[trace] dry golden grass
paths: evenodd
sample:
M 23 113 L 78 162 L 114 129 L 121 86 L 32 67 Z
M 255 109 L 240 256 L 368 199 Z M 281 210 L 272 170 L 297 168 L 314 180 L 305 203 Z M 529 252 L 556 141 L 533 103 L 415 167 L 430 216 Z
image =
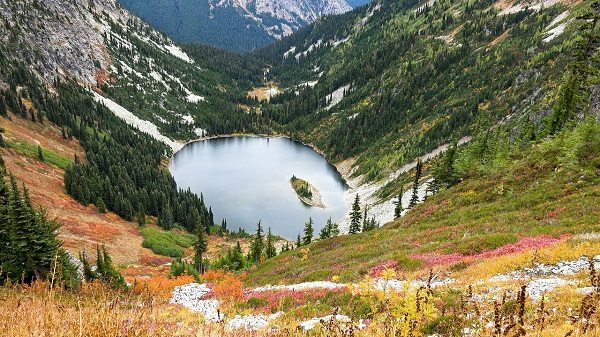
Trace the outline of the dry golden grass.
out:
M 57 290 L 51 291 L 48 284 L 40 282 L 29 286 L 0 287 L 0 335 L 13 337 L 26 336 L 196 336 L 204 337 L 221 336 L 249 336 L 253 334 L 240 333 L 228 334 L 221 324 L 205 324 L 201 315 L 192 313 L 187 310 L 167 304 L 165 300 L 153 297 L 117 292 L 97 283 L 84 285 L 81 289 L 75 292 Z
M 574 238 L 537 250 L 530 250 L 519 253 L 496 257 L 482 260 L 470 266 L 458 274 L 459 278 L 466 282 L 472 282 L 491 277 L 497 274 L 527 267 L 531 267 L 535 263 L 553 264 L 561 261 L 576 260 L 583 256 L 594 256 L 600 254 L 600 240 L 596 239 L 592 240 L 582 240 Z

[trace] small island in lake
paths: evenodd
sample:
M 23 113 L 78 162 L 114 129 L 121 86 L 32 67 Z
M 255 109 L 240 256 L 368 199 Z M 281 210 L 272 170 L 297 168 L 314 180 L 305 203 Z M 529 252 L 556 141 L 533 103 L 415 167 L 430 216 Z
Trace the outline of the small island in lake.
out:
M 307 181 L 297 177 L 294 174 L 290 180 L 292 187 L 298 196 L 301 201 L 307 205 L 321 208 L 325 208 L 325 205 L 323 204 L 320 192 L 311 184 Z

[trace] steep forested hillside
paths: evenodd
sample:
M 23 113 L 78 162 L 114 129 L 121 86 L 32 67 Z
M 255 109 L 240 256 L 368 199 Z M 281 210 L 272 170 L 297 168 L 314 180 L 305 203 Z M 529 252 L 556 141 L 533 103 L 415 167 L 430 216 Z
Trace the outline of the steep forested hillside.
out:
M 183 43 L 203 43 L 222 48 L 242 52 L 251 51 L 269 44 L 312 22 L 322 15 L 338 14 L 348 11 L 352 8 L 345 0 L 259 0 L 251 1 L 229 0 L 216 1 L 212 0 L 119 0 L 123 5 L 141 18 L 149 22 L 172 38 Z
M 578 44 L 591 44 L 578 33 L 586 23 L 580 17 L 584 6 L 560 2 L 511 4 L 500 2 L 439 1 L 423 4 L 413 1 L 375 1 L 370 7 L 343 16 L 326 18 L 257 53 L 273 65 L 272 76 L 290 89 L 263 107 L 265 115 L 282 124 L 286 129 L 302 138 L 313 142 L 332 158 L 338 160 L 357 156 L 360 172 L 381 180 L 388 172 L 444 143 L 492 126 L 502 119 L 528 119 L 538 122 L 551 110 L 557 86 L 563 79 L 565 69 L 574 56 Z M 295 87 L 304 83 L 312 85 Z

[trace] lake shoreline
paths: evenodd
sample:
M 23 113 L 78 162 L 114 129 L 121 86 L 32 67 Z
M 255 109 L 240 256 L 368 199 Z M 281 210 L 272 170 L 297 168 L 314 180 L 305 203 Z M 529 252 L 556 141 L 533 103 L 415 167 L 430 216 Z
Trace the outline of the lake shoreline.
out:
M 173 152 L 169 159 L 169 165 L 170 165 L 175 155 L 182 150 L 186 146 L 198 142 L 215 139 L 244 137 L 257 138 L 284 138 L 301 144 L 310 148 L 323 157 L 330 164 L 335 167 L 345 183 L 350 189 L 356 188 L 350 185 L 351 175 L 353 163 L 348 164 L 349 161 L 353 161 L 352 158 L 335 163 L 330 160 L 322 150 L 312 143 L 307 143 L 284 134 L 268 134 L 246 133 L 232 133 L 234 134 L 229 134 L 209 136 L 202 137 L 183 143 L 181 148 Z
M 232 133 L 234 134 L 214 135 L 197 138 L 189 141 L 179 150 L 172 153 L 165 162 L 169 172 L 177 181 L 179 188 L 189 188 L 193 183 L 184 183 L 183 177 L 195 177 L 200 171 L 188 171 L 185 175 L 181 175 L 182 169 L 185 165 L 192 166 L 194 162 L 198 161 L 198 165 L 204 168 L 208 167 L 201 163 L 230 163 L 223 158 L 239 158 L 234 160 L 246 160 L 250 159 L 249 163 L 252 168 L 267 162 L 260 157 L 261 161 L 256 161 L 257 157 L 253 157 L 252 151 L 237 152 L 238 148 L 236 144 L 255 144 L 260 147 L 268 147 L 268 140 L 272 138 L 273 150 L 278 152 L 271 152 L 276 153 L 285 150 L 280 154 L 287 153 L 278 159 L 285 158 L 290 158 L 281 163 L 282 167 L 289 166 L 288 162 L 299 160 L 299 166 L 295 166 L 284 169 L 289 171 L 287 181 L 292 174 L 317 179 L 311 182 L 312 187 L 311 190 L 313 195 L 318 197 L 311 200 L 300 198 L 293 188 L 291 190 L 292 194 L 288 197 L 285 191 L 280 192 L 285 195 L 286 205 L 280 204 L 279 209 L 285 209 L 289 203 L 292 218 L 279 218 L 278 222 L 283 224 L 287 221 L 296 222 L 296 218 L 300 211 L 296 207 L 305 208 L 314 208 L 310 213 L 306 213 L 306 217 L 320 218 L 322 214 L 326 214 L 331 213 L 327 217 L 318 220 L 318 224 L 324 224 L 329 216 L 337 222 L 342 221 L 347 215 L 349 209 L 349 205 L 346 201 L 346 191 L 352 187 L 348 185 L 347 176 L 339 171 L 339 166 L 330 162 L 320 149 L 313 144 L 302 142 L 284 134 L 272 133 L 267 134 L 245 133 Z M 331 183 L 322 181 L 319 175 L 315 176 L 311 176 L 315 171 L 305 171 L 304 163 L 309 163 L 314 160 L 319 162 L 318 171 L 321 167 L 328 172 L 326 175 Z M 264 214 L 260 214 L 261 208 L 253 208 L 252 214 L 246 214 L 247 219 L 256 219 L 261 220 L 261 217 L 269 217 L 270 211 L 266 209 Z M 263 173 L 267 171 L 262 171 L 260 180 L 264 180 L 261 184 L 264 186 L 276 186 L 274 184 L 279 184 L 279 177 L 275 180 L 267 175 Z M 223 213 L 222 199 L 219 195 L 213 203 L 213 210 Z M 220 148 L 226 151 L 218 151 L 206 156 L 206 152 L 200 151 L 195 153 L 193 149 L 210 149 L 212 148 Z M 285 233 L 288 229 L 277 230 L 276 228 L 275 232 L 288 239 L 294 238 L 296 234 Z M 216 186 L 214 179 L 209 179 L 213 185 L 212 189 L 202 188 L 196 188 L 197 193 L 209 191 L 224 185 L 220 185 Z M 244 224 L 247 220 L 234 219 L 235 226 L 242 226 L 248 230 L 250 228 Z M 299 159 L 304 157 L 297 157 L 296 151 L 301 151 L 297 153 L 307 153 L 312 152 L 311 158 Z M 230 172 L 236 176 L 231 176 L 232 179 L 243 176 L 242 172 L 238 175 L 235 170 Z M 255 203 L 259 204 L 272 195 L 265 196 Z M 291 200 L 286 199 L 293 195 L 295 202 L 290 204 Z M 222 177 L 221 172 L 216 172 L 214 177 Z M 235 186 L 248 186 L 242 181 Z M 209 170 L 202 177 L 211 177 Z M 201 142 L 214 139 L 214 142 L 199 143 Z M 274 223 L 264 218 L 269 225 Z M 287 148 L 277 144 L 288 144 Z M 231 218 L 240 217 L 239 213 Z M 188 178 L 191 182 L 195 178 Z M 207 192 L 203 195 L 207 198 Z M 289 182 L 287 188 L 290 189 Z M 335 198 L 330 198 L 335 194 Z M 181 149 L 187 149 L 182 152 Z M 231 219 L 227 216 L 228 221 Z M 297 172 L 295 168 L 299 168 Z M 250 171 L 245 171 L 244 174 Z M 324 211 L 328 213 L 321 213 Z

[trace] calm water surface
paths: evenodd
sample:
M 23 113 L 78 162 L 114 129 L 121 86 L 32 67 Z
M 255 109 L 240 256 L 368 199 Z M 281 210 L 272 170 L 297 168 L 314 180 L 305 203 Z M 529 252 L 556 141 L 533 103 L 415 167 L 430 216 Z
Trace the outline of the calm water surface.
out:
M 255 230 L 257 221 L 261 220 L 265 228 L 271 227 L 273 232 L 292 240 L 303 230 L 304 224 L 311 216 L 315 222 L 315 237 L 330 216 L 336 223 L 343 218 L 347 211 L 343 196 L 348 187 L 336 168 L 323 157 L 312 149 L 300 143 L 284 138 L 232 137 L 213 139 L 191 143 L 175 154 L 170 164 L 170 170 L 180 188 L 189 188 L 198 194 L 203 193 L 208 206 L 212 207 L 216 222 L 220 223 L 222 218 L 226 218 L 229 229 L 235 230 L 240 227 L 250 232 Z M 306 206 L 299 200 L 289 181 L 292 175 L 308 180 L 321 192 L 326 209 Z

